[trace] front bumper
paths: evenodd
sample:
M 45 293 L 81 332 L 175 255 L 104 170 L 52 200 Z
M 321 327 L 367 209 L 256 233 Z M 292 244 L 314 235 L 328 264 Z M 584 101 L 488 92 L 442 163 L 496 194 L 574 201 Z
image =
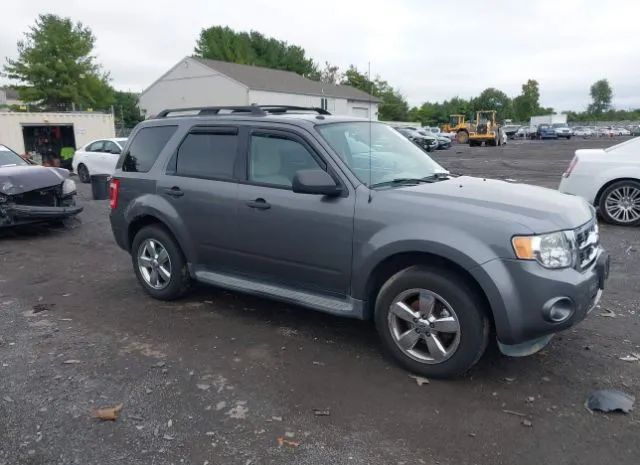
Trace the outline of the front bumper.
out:
M 599 249 L 596 260 L 590 267 L 582 271 L 571 268 L 556 270 L 546 269 L 536 262 L 511 259 L 497 259 L 484 264 L 483 268 L 497 286 L 493 290 L 498 293 L 488 296 L 492 304 L 498 342 L 505 346 L 525 346 L 529 343 L 537 344 L 546 337 L 570 327 L 582 321 L 598 302 L 608 278 L 610 258 L 606 251 Z M 549 320 L 549 312 L 552 305 L 560 300 L 571 309 L 570 316 L 558 322 Z
M 10 226 L 27 223 L 64 219 L 79 214 L 84 208 L 80 206 L 74 205 L 56 207 L 23 205 L 15 204 L 9 204 L 0 208 L 0 222 L 0 226 Z

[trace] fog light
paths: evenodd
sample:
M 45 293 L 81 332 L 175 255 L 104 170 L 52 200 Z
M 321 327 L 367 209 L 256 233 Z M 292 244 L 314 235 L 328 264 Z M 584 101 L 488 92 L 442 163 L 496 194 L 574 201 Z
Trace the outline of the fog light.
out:
M 559 323 L 565 321 L 571 317 L 574 312 L 574 304 L 568 297 L 559 297 L 547 301 L 543 308 L 543 314 L 546 320 L 555 323 Z

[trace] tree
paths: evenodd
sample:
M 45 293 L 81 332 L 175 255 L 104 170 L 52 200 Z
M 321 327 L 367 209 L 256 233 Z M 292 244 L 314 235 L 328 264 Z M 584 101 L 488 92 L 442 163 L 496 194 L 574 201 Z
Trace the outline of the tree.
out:
M 304 49 L 299 46 L 286 43 L 273 38 L 268 38 L 256 31 L 246 32 L 237 32 L 227 27 L 213 26 L 202 30 L 196 44 L 194 52 L 196 56 L 204 58 L 257 66 L 296 72 L 301 75 L 319 80 L 320 74 L 314 61 L 307 57 Z
M 388 82 L 383 80 L 379 76 L 372 81 L 368 76 L 360 72 L 354 65 L 350 65 L 349 69 L 344 74 L 341 84 L 351 86 L 361 90 L 381 99 L 378 109 L 378 119 L 385 121 L 406 121 L 409 117 L 409 109 L 408 104 L 400 92 L 392 87 Z
M 612 89 L 607 79 L 601 79 L 593 84 L 590 89 L 590 94 L 593 102 L 589 105 L 588 112 L 594 115 L 599 115 L 610 108 L 613 94 Z
M 526 83 L 522 85 L 522 92 L 520 95 L 513 99 L 513 111 L 515 119 L 519 121 L 525 121 L 529 120 L 531 116 L 538 115 L 542 113 L 539 101 L 540 96 L 539 89 L 539 85 L 537 81 L 530 78 Z
M 338 66 L 332 65 L 328 62 L 325 62 L 325 68 L 319 72 L 319 78 L 318 80 L 324 83 L 330 84 L 334 84 L 334 85 L 339 83 L 341 79 L 341 74 Z
M 118 127 L 125 128 L 132 128 L 141 121 L 143 120 L 138 104 L 138 98 L 136 94 L 130 92 L 116 91 L 114 94 L 115 98 L 114 109 L 116 124 Z
M 20 99 L 26 102 L 43 106 L 67 109 L 72 106 L 98 108 L 103 109 L 109 107 L 113 101 L 113 94 L 108 84 L 109 76 L 102 71 L 92 55 L 95 39 L 90 29 L 79 22 L 74 24 L 69 18 L 64 18 L 51 14 L 38 15 L 35 23 L 24 35 L 24 39 L 17 42 L 18 59 L 7 59 L 4 68 L 4 76 L 19 82 L 15 87 L 19 93 Z
M 487 110 L 496 110 L 496 119 L 499 121 L 512 116 L 512 108 L 511 99 L 503 92 L 494 88 L 487 88 L 477 97 L 471 101 L 471 105 L 474 111 Z

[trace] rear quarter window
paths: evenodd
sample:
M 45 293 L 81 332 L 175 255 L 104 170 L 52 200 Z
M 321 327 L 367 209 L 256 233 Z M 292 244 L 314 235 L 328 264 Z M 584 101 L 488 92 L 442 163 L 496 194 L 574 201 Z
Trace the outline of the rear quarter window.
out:
M 145 173 L 149 171 L 157 159 L 160 153 L 170 138 L 177 131 L 177 126 L 157 126 L 155 127 L 146 127 L 139 130 L 134 137 L 122 162 L 122 171 L 129 172 L 140 172 Z

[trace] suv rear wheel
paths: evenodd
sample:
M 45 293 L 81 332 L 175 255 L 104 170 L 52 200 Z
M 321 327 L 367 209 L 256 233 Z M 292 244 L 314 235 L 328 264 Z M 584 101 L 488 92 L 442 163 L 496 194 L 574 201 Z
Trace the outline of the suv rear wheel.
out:
M 382 287 L 376 300 L 375 319 L 377 329 L 386 351 L 408 370 L 429 377 L 444 378 L 463 374 L 479 360 L 487 346 L 490 326 L 479 297 L 471 287 L 465 284 L 464 279 L 451 271 L 420 266 L 414 266 L 399 272 L 390 278 Z
M 162 300 L 172 300 L 180 297 L 190 288 L 191 280 L 183 253 L 173 237 L 162 227 L 158 225 L 151 225 L 143 228 L 136 234 L 131 247 L 131 253 L 134 270 L 138 279 L 145 291 L 153 297 Z

